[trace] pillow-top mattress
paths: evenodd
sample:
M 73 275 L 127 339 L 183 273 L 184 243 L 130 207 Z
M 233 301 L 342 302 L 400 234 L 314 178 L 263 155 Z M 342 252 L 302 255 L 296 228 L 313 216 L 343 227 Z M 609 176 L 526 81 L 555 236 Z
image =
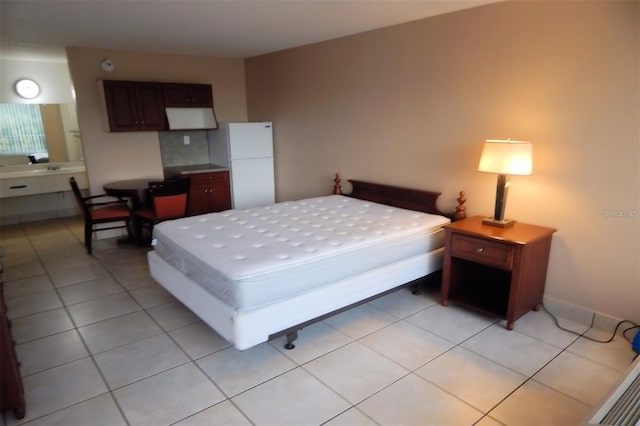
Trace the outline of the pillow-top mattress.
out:
M 238 310 L 257 308 L 375 268 L 387 265 L 399 260 L 426 253 L 443 246 L 444 234 L 442 226 L 450 222 L 446 217 L 397 208 L 339 195 L 333 195 L 252 208 L 226 211 L 162 222 L 154 227 L 154 249 L 159 256 L 226 304 Z

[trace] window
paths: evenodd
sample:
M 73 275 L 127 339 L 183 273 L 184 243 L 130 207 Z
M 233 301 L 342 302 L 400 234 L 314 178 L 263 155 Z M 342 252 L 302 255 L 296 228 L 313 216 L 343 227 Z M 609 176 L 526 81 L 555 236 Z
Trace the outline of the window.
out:
M 38 104 L 0 104 L 0 155 L 28 155 L 34 153 L 47 152 L 47 148 L 42 119 Z

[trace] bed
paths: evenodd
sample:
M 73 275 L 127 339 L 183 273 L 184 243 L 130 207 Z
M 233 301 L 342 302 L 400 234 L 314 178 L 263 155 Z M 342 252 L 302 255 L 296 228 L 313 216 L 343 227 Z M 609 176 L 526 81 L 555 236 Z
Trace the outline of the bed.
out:
M 353 191 L 348 195 L 341 194 L 340 180 L 336 177 L 333 195 L 279 203 L 255 208 L 231 210 L 163 222 L 154 227 L 153 248 L 147 255 L 152 277 L 236 348 L 242 350 L 283 335 L 287 336 L 285 348 L 292 349 L 299 330 L 307 325 L 412 283 L 441 269 L 444 237 L 443 225 L 464 217 L 464 192 L 460 195 L 455 213 L 444 213 L 435 206 L 439 193 L 352 180 Z

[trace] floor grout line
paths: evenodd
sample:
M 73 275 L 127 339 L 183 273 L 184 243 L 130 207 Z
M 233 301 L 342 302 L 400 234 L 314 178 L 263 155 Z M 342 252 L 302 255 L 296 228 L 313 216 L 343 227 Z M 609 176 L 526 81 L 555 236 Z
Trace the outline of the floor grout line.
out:
M 83 359 L 90 358 L 101 379 L 107 390 L 105 393 L 58 408 L 50 413 L 43 414 L 40 419 L 44 417 L 83 403 L 103 395 L 109 394 L 123 419 L 129 424 L 130 420 L 126 416 L 125 411 L 113 393 L 118 390 L 188 364 L 193 364 L 198 371 L 222 393 L 223 400 L 194 412 L 177 422 L 193 417 L 204 411 L 224 402 L 229 401 L 244 418 L 251 421 L 248 415 L 232 400 L 236 397 L 299 368 L 315 378 L 337 396 L 346 401 L 349 407 L 331 418 L 326 422 L 333 420 L 351 409 L 355 409 L 368 418 L 375 421 L 362 411 L 358 409 L 358 405 L 364 401 L 384 391 L 394 384 L 410 375 L 414 375 L 483 414 L 477 421 L 478 422 L 488 416 L 495 420 L 490 413 L 529 382 L 533 381 L 583 404 L 585 403 L 546 384 L 536 381 L 534 377 L 562 354 L 572 352 L 568 350 L 570 346 L 579 340 L 581 336 L 577 337 L 562 348 L 524 332 L 513 330 L 528 337 L 559 348 L 559 352 L 530 375 L 526 375 L 463 346 L 464 343 L 499 323 L 499 318 L 493 321 L 478 331 L 459 342 L 453 342 L 451 347 L 415 368 L 408 368 L 381 352 L 363 342 L 365 338 L 375 333 L 404 321 L 411 316 L 436 306 L 438 301 L 401 318 L 391 314 L 395 320 L 356 339 L 347 336 L 350 340 L 346 343 L 339 346 L 312 359 L 299 363 L 277 348 L 273 342 L 268 343 L 281 355 L 285 357 L 294 364 L 291 368 L 246 389 L 230 397 L 226 395 L 222 389 L 205 371 L 199 364 L 198 360 L 230 348 L 225 347 L 203 355 L 196 359 L 192 358 L 189 354 L 170 332 L 182 328 L 191 326 L 196 323 L 185 324 L 172 330 L 165 330 L 159 321 L 149 311 L 154 308 L 174 302 L 168 302 L 157 305 L 145 307 L 143 303 L 133 296 L 131 291 L 147 286 L 128 288 L 122 284 L 113 271 L 109 256 L 95 247 L 94 259 L 107 273 L 110 278 L 130 297 L 139 308 L 139 310 L 108 318 L 79 327 L 67 307 L 91 301 L 102 299 L 113 295 L 104 295 L 84 301 L 67 305 L 62 298 L 59 289 L 68 286 L 56 286 L 43 260 L 43 255 L 34 242 L 39 240 L 38 232 L 34 230 L 28 230 L 26 225 L 21 224 L 20 228 L 38 262 L 45 272 L 62 306 L 54 309 L 63 309 L 72 324 L 73 328 L 52 333 L 20 344 L 24 344 L 68 332 L 72 330 L 78 335 L 88 356 L 60 364 L 41 371 L 30 373 L 27 377 Z M 440 358 L 458 347 L 462 348 L 523 376 L 525 380 L 517 386 L 487 411 L 481 410 L 472 405 L 461 398 L 416 373 L 419 369 Z M 311 373 L 305 366 L 321 357 L 341 349 L 356 342 L 406 370 L 406 374 L 384 386 L 358 403 L 351 403 L 343 396 L 322 380 Z M 155 337 L 161 335 L 166 335 L 185 357 L 185 361 L 166 369 L 138 379 L 112 390 L 104 373 L 100 368 L 96 358 L 99 354 L 120 348 Z M 153 324 L 159 328 L 160 332 L 137 340 L 98 352 L 92 353 L 89 349 L 89 345 L 80 331 L 81 328 L 129 315 L 136 312 L 142 312 L 149 317 Z M 62 224 L 73 236 L 81 246 L 84 246 L 66 222 Z M 439 335 L 410 322 L 406 322 L 440 338 Z M 341 330 L 326 322 L 327 326 L 343 334 Z M 390 313 L 379 307 L 372 304 L 372 307 L 386 313 Z M 23 318 L 41 313 L 37 312 L 18 318 Z M 90 279 L 79 283 L 69 284 L 74 285 L 94 280 Z M 583 358 L 595 362 L 598 362 L 587 357 Z M 6 416 L 2 417 L 6 425 Z

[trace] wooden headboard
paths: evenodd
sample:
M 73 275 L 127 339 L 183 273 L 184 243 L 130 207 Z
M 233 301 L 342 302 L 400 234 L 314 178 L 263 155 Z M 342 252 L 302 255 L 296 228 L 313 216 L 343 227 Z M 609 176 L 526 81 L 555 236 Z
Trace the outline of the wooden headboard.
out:
M 452 220 L 460 220 L 466 217 L 466 208 L 464 204 L 466 201 L 465 193 L 461 191 L 457 200 L 458 204 L 454 212 L 443 212 L 437 206 L 437 200 L 442 193 L 401 187 L 383 184 L 354 180 L 349 180 L 353 188 L 352 192 L 348 196 L 391 206 L 440 215 L 448 217 Z M 334 189 L 334 194 L 341 194 L 340 177 L 336 174 Z

